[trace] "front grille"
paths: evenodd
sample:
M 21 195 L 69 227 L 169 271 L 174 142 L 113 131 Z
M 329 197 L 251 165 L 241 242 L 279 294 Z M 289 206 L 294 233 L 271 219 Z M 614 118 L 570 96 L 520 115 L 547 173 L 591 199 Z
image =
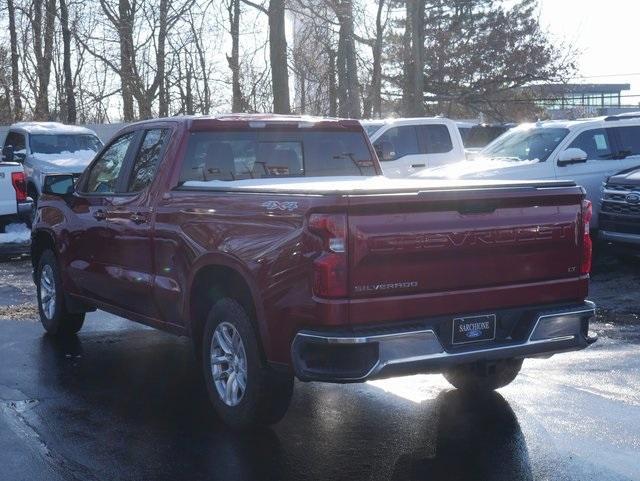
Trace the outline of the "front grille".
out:
M 636 216 L 640 215 L 640 204 L 616 203 L 608 202 L 604 201 L 600 212 L 606 213 L 622 215 L 629 215 Z
M 640 187 L 636 185 L 616 184 L 608 184 L 604 187 L 608 190 L 614 190 L 628 192 L 640 189 Z
M 605 191 L 603 195 L 603 201 L 610 200 L 623 202 L 627 201 L 626 200 L 627 193 L 617 193 L 609 191 Z

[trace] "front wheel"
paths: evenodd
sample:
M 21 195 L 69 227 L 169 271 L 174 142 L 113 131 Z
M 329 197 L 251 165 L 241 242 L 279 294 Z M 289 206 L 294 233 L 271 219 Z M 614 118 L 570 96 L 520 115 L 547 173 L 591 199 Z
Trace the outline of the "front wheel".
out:
M 218 414 L 227 425 L 239 429 L 244 429 L 259 425 L 267 425 L 275 423 L 284 417 L 291 399 L 293 388 L 293 375 L 276 372 L 262 360 L 256 331 L 243 307 L 231 298 L 223 298 L 215 303 L 208 316 L 203 333 L 202 356 L 204 376 L 209 397 Z
M 507 385 L 511 383 L 517 376 L 521 369 L 523 363 L 523 359 L 507 359 L 488 363 L 478 362 L 480 363 L 463 364 L 449 368 L 443 372 L 445 379 L 456 388 L 462 391 L 477 392 L 489 392 Z
M 62 336 L 76 334 L 82 327 L 85 315 L 84 313 L 72 313 L 67 310 L 57 259 L 51 250 L 47 250 L 41 255 L 36 272 L 36 281 L 38 308 L 41 322 L 45 330 L 51 335 Z

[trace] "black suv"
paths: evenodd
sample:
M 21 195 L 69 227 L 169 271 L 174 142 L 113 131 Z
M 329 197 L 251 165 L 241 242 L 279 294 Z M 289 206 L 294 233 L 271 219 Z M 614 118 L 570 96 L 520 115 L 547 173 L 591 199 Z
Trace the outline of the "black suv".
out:
M 625 248 L 633 248 L 640 251 L 640 166 L 635 168 L 623 171 L 610 177 L 604 185 L 601 209 L 599 218 L 600 238 Z

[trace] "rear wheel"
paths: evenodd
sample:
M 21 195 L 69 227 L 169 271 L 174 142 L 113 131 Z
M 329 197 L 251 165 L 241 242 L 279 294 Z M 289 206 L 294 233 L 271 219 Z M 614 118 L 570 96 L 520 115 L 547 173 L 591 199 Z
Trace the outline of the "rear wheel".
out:
M 67 310 L 57 259 L 51 250 L 46 250 L 41 256 L 37 267 L 36 280 L 38 307 L 42 325 L 49 334 L 62 336 L 76 334 L 83 325 L 85 313 L 72 313 Z
M 478 363 L 464 364 L 449 368 L 442 373 L 448 382 L 461 391 L 478 392 L 489 392 L 507 385 L 511 383 L 517 376 L 521 369 L 523 363 L 523 359 L 507 359 L 488 363 L 482 362 Z
M 289 405 L 293 389 L 293 375 L 276 372 L 262 360 L 255 329 L 243 307 L 231 298 L 223 298 L 216 302 L 209 314 L 204 328 L 202 349 L 203 353 L 202 360 L 206 386 L 211 401 L 222 420 L 231 427 L 243 429 L 258 425 L 267 425 L 275 423 L 284 417 Z

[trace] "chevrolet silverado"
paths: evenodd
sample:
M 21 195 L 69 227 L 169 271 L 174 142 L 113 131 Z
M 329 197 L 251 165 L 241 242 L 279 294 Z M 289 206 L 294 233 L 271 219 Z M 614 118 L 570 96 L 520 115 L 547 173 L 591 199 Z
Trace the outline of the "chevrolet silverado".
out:
M 76 183 L 71 175 L 50 175 L 45 180 L 34 223 L 32 255 L 41 322 L 50 335 L 73 335 L 81 329 L 86 312 L 98 308 L 193 340 L 213 407 L 225 422 L 238 428 L 277 422 L 287 411 L 295 380 L 345 383 L 414 373 L 441 372 L 456 388 L 481 393 L 501 387 L 515 379 L 525 358 L 582 349 L 595 340 L 588 330 L 595 306 L 586 300 L 591 259 L 590 208 L 583 189 L 572 182 L 458 181 L 384 178 L 370 141 L 357 121 L 259 115 L 231 115 L 218 117 L 187 117 L 145 121 L 125 127 L 101 150 Z

